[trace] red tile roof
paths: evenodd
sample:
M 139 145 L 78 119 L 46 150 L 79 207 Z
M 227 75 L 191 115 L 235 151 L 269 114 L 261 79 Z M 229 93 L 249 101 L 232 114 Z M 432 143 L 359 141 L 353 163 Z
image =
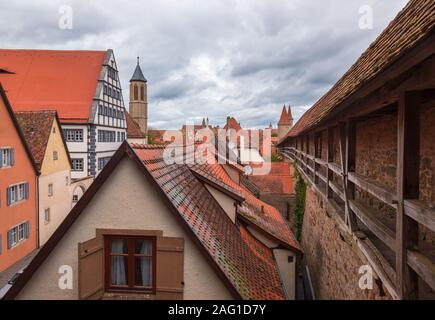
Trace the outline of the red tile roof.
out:
M 221 184 L 225 185 L 227 189 L 232 191 L 235 190 L 242 194 L 245 199 L 238 207 L 238 212 L 246 219 L 267 233 L 295 250 L 300 251 L 301 249 L 298 243 L 285 220 L 276 208 L 258 199 L 246 188 L 234 182 L 220 164 L 196 164 L 190 166 L 191 170 L 206 177 L 213 177 L 214 180 L 219 180 Z
M 435 1 L 429 0 L 411 0 L 406 6 L 343 76 L 337 83 L 306 112 L 287 135 L 289 137 L 297 136 L 303 132 L 317 125 L 335 108 L 352 94 L 359 90 L 362 86 L 384 71 L 412 48 L 416 46 L 419 41 L 430 35 L 435 30 Z
M 89 117 L 96 88 L 106 51 L 68 51 L 46 50 L 6 50 L 0 49 L 0 68 L 14 73 L 12 74 L 0 74 L 0 81 L 6 90 L 15 111 L 32 111 L 52 109 L 57 111 L 62 122 L 66 119 L 77 122 L 87 122 Z
M 142 139 L 146 138 L 146 134 L 141 131 L 139 126 L 137 123 L 130 115 L 126 110 L 125 112 L 125 116 L 127 127 L 127 138 L 131 138 Z
M 233 129 L 237 132 L 241 130 L 242 129 L 239 122 L 237 122 L 237 120 L 233 117 L 231 117 L 227 119 L 227 122 L 225 126 L 224 127 L 225 130 L 232 129 Z
M 288 113 L 286 109 L 286 108 L 285 104 L 282 109 L 281 115 L 279 120 L 278 125 L 290 125 L 291 121 Z
M 163 159 L 163 147 L 154 148 L 149 146 L 132 145 L 137 156 L 142 160 L 144 165 L 158 184 L 211 257 L 243 299 L 286 299 L 278 270 L 270 250 L 235 225 L 200 181 L 194 175 L 187 165 L 179 164 L 167 165 Z M 261 248 L 261 253 L 256 249 Z
M 38 169 L 40 170 L 43 162 L 48 141 L 54 121 L 56 117 L 56 111 L 34 111 L 32 112 L 15 112 L 15 116 L 25 137 L 26 141 L 29 146 Z

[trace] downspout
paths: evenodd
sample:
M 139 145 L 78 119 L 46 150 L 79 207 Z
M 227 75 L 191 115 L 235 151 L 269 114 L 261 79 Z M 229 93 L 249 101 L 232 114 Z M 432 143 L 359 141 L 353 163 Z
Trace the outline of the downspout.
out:
M 39 249 L 40 247 L 39 225 L 39 175 L 36 175 L 36 188 L 35 186 L 36 194 L 36 217 L 36 249 Z

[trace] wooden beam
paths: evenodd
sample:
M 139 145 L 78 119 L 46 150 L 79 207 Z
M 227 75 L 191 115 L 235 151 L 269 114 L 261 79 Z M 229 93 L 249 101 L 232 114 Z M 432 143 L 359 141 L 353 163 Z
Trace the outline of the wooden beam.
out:
M 414 270 L 409 267 L 407 261 L 407 250 L 417 247 L 418 243 L 418 222 L 405 215 L 404 199 L 418 199 L 419 195 L 419 176 L 420 154 L 420 93 L 415 91 L 402 93 L 399 100 L 398 113 L 398 148 L 397 171 L 397 198 L 398 202 L 397 206 L 396 223 L 396 283 L 399 296 L 403 299 L 414 299 L 418 298 L 418 277 Z
M 354 172 L 348 172 L 348 180 L 355 184 L 364 191 L 367 192 L 378 199 L 391 206 L 396 208 L 397 200 L 396 194 L 381 186 L 377 182 L 365 177 L 361 176 Z
M 350 144 L 355 144 L 355 139 L 350 138 L 349 135 L 355 134 L 350 132 L 349 128 L 350 126 L 349 122 L 339 122 L 340 147 L 340 151 L 342 168 L 342 181 L 344 197 L 345 207 L 345 221 L 348 225 L 351 230 L 357 230 L 357 225 L 355 217 L 351 210 L 349 206 L 349 199 L 351 196 L 348 191 L 348 178 L 347 174 L 349 158 L 349 151 L 347 147 Z
M 334 131 L 333 127 L 329 127 L 327 130 L 327 166 L 326 171 L 327 169 L 326 177 L 327 181 L 326 182 L 326 192 L 327 198 L 331 198 L 332 196 L 332 191 L 329 184 L 333 179 L 333 171 L 329 168 L 329 164 L 333 162 L 334 151 L 333 140 L 333 135 Z
M 372 232 L 384 243 L 391 249 L 394 251 L 396 248 L 395 237 L 395 233 L 387 226 L 378 219 L 376 218 L 377 212 L 371 208 L 359 202 L 354 200 L 350 200 L 349 202 L 351 210 L 355 213 L 358 217 L 368 228 Z
M 435 209 L 427 207 L 424 202 L 416 199 L 412 200 L 404 200 L 404 206 L 405 214 L 431 230 L 435 233 Z
M 435 291 L 435 264 L 423 254 L 415 250 L 408 250 L 407 257 L 409 266 Z

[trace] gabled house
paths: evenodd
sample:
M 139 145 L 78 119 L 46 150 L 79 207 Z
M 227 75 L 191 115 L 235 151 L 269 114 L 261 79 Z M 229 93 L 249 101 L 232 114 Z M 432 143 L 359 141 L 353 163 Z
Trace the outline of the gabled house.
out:
M 38 171 L 36 165 L 33 160 L 31 152 L 26 142 L 23 134 L 15 117 L 5 92 L 0 83 L 0 198 L 0 273 L 10 267 L 20 260 L 25 257 L 37 248 L 37 177 Z
M 96 176 L 126 138 L 126 123 L 124 115 L 124 104 L 117 66 L 113 50 L 99 51 L 45 50 L 17 50 L 1 49 L 0 54 L 0 68 L 9 71 L 0 74 L 0 81 L 8 92 L 8 96 L 15 111 L 38 111 L 50 109 L 57 111 L 71 158 L 73 170 L 72 179 L 81 179 L 88 176 Z
M 38 183 L 38 198 L 39 218 L 38 222 L 39 238 L 39 245 L 44 245 L 53 232 L 54 232 L 70 210 L 72 205 L 71 185 L 71 163 L 66 143 L 62 134 L 60 122 L 58 117 L 56 111 L 25 111 L 21 112 L 16 112 L 15 115 L 31 151 L 36 165 L 39 172 Z
M 195 167 L 182 164 L 167 164 L 163 158 L 164 146 L 129 144 L 124 142 L 91 186 L 48 241 L 16 281 L 3 299 L 228 299 L 293 299 L 294 295 L 293 269 L 300 252 L 299 246 L 279 214 L 235 184 L 224 171 L 213 178 L 215 168 L 223 171 L 222 167 Z M 68 266 L 73 276 L 71 290 L 59 289 L 59 268 L 63 266 Z

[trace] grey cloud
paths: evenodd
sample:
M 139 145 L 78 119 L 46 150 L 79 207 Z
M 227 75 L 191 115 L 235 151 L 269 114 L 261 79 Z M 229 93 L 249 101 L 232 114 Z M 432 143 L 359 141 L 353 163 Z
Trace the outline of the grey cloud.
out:
M 134 69 L 137 54 L 141 57 L 141 66 L 149 82 L 149 117 L 151 126 L 157 128 L 179 128 L 185 120 L 198 121 L 203 117 L 209 117 L 213 124 L 224 124 L 227 115 L 235 116 L 245 126 L 261 128 L 277 122 L 283 103 L 291 103 L 296 119 L 335 83 L 405 4 L 406 0 L 394 1 L 360 0 L 349 1 L 341 0 L 312 1 L 304 0 L 210 0 L 204 1 L 134 0 L 126 2 L 111 0 L 59 0 L 51 1 L 35 0 L 23 2 L 0 0 L 0 42 L 2 47 L 18 48 L 79 49 L 114 49 L 122 82 L 124 97 L 128 97 L 129 79 Z M 374 30 L 358 30 L 358 7 L 368 4 L 374 8 Z M 74 29 L 66 31 L 58 29 L 59 7 L 62 3 L 71 5 L 74 13 Z

